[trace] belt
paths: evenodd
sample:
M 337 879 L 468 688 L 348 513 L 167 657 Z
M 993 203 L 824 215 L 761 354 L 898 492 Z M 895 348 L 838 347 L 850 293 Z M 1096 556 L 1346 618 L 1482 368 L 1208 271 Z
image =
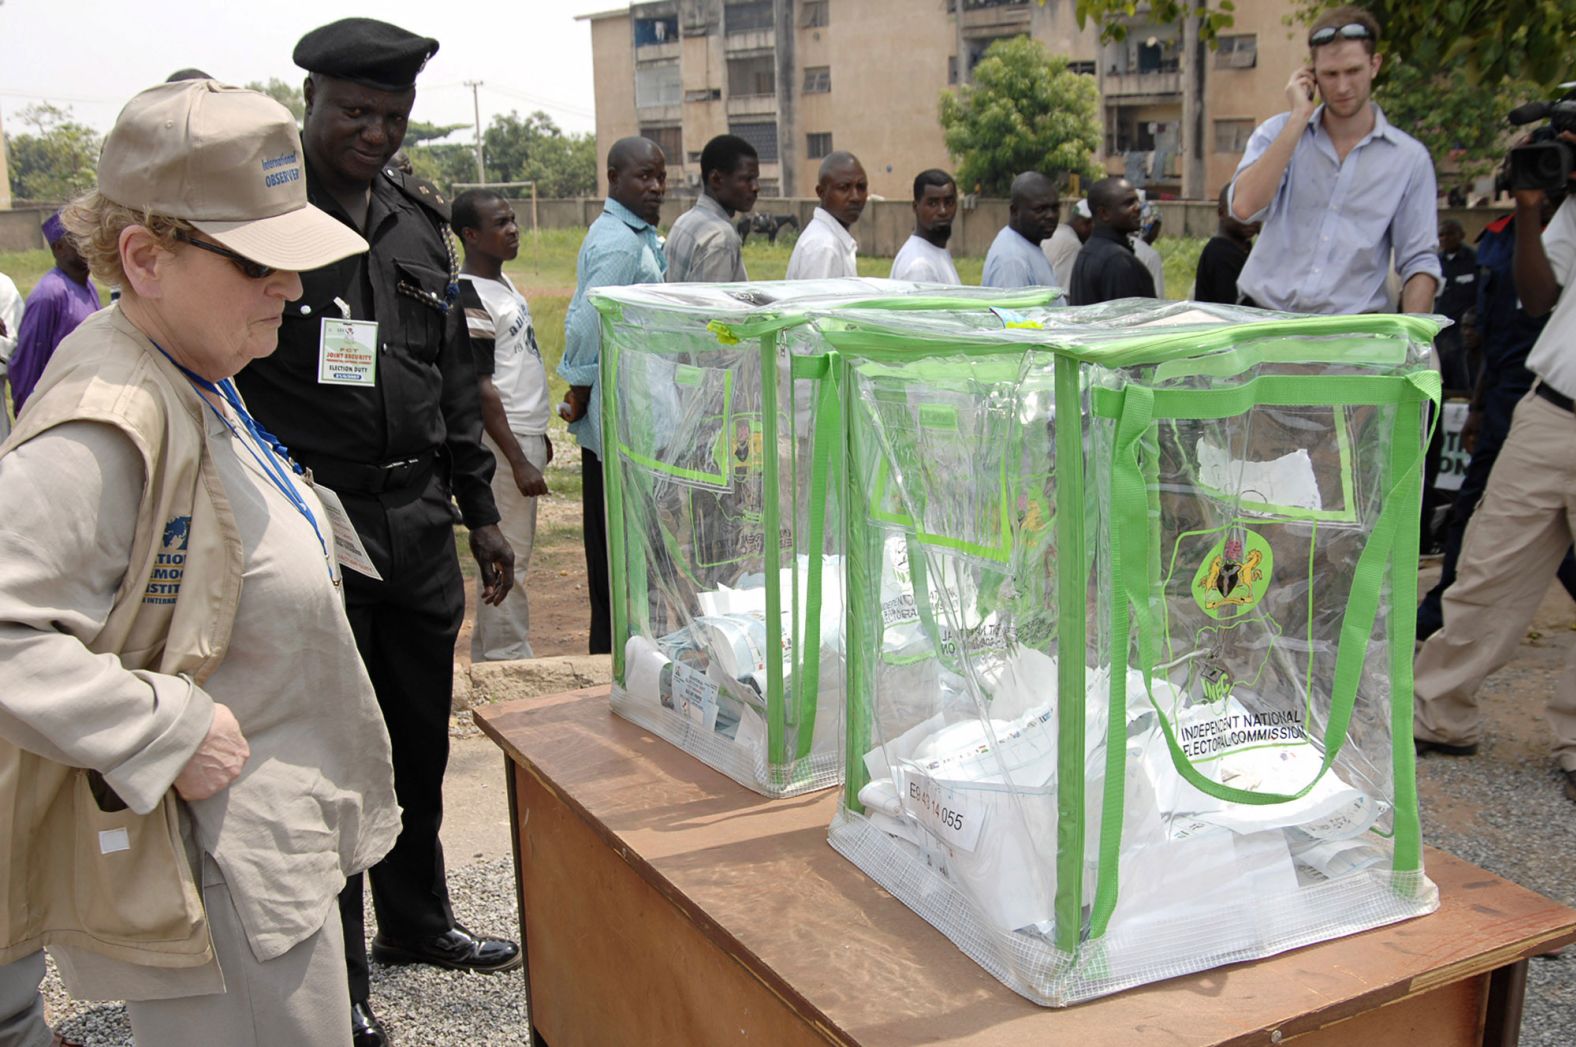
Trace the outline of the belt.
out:
M 1540 380 L 1534 388 L 1534 394 L 1566 412 L 1573 412 L 1573 408 L 1576 408 L 1576 402 L 1570 397 L 1563 395 L 1550 387 Z
M 379 464 L 369 464 L 349 461 L 322 455 L 302 456 L 302 463 L 311 470 L 314 480 L 321 482 L 338 493 L 354 493 L 374 495 L 424 484 L 434 471 L 437 452 L 429 451 L 417 456 Z

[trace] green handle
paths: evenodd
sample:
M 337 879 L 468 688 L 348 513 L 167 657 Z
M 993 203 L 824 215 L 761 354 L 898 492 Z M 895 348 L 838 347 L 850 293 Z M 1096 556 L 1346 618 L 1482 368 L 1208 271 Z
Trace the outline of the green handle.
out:
M 831 353 L 821 357 L 796 357 L 792 366 L 793 377 L 809 377 L 819 381 L 812 452 L 808 554 L 804 632 L 800 648 L 795 651 L 796 667 L 793 676 L 794 703 L 798 714 L 797 758 L 808 756 L 812 744 L 819 692 L 823 566 L 823 553 L 828 497 L 828 471 L 836 468 L 839 460 L 841 425 L 841 374 Z
M 1319 771 L 1303 789 L 1290 794 L 1257 792 L 1219 784 L 1199 773 L 1179 747 L 1172 724 L 1154 698 L 1150 668 L 1154 661 L 1155 616 L 1145 554 L 1146 521 L 1133 518 L 1148 509 L 1138 447 L 1154 416 L 1154 390 L 1136 386 L 1126 389 L 1115 441 L 1112 487 L 1113 523 L 1120 575 L 1115 581 L 1122 598 L 1113 609 L 1111 685 L 1113 711 L 1119 687 L 1125 694 L 1130 632 L 1128 606 L 1138 626 L 1140 659 L 1144 665 L 1146 687 L 1175 767 L 1184 779 L 1204 793 L 1229 802 L 1262 805 L 1290 802 L 1306 795 L 1329 769 L 1344 744 L 1355 704 L 1362 665 L 1377 616 L 1381 587 L 1398 530 L 1415 524 L 1415 507 L 1405 497 L 1408 475 L 1419 467 L 1422 448 L 1408 444 L 1412 452 L 1404 458 L 1355 569 L 1340 633 L 1330 715 L 1323 737 L 1324 755 Z M 1421 376 L 1396 388 L 1397 398 L 1418 399 L 1431 395 L 1429 381 Z M 1329 379 L 1311 379 L 1310 386 Z

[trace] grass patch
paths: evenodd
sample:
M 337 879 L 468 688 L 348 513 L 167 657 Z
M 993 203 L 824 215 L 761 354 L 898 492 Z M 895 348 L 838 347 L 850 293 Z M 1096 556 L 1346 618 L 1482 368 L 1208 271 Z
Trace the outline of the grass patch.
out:
M 24 298 L 28 295 L 41 277 L 55 266 L 53 254 L 45 248 L 36 250 L 16 252 L 0 252 L 0 272 L 11 278 Z M 107 293 L 101 290 L 101 295 L 107 302 Z

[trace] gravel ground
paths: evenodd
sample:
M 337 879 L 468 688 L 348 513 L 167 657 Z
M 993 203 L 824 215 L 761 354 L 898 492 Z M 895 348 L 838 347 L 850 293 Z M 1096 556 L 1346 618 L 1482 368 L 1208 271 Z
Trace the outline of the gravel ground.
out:
M 522 978 L 518 971 L 495 976 L 472 975 L 421 966 L 388 967 L 372 965 L 372 1001 L 397 1047 L 453 1047 L 464 1044 L 508 1047 L 529 1043 Z M 477 863 L 449 870 L 449 884 L 456 911 L 465 913 L 469 924 L 503 933 L 518 926 L 512 863 L 505 859 Z M 62 1032 L 89 1047 L 131 1047 L 133 1041 L 122 1005 L 84 1004 L 70 1000 L 60 986 L 51 961 L 44 988 L 48 1013 Z M 368 905 L 368 928 L 376 926 Z
M 1476 758 L 1454 758 L 1431 755 L 1419 760 L 1419 785 L 1423 798 L 1423 834 L 1428 843 L 1565 904 L 1576 906 L 1576 806 L 1564 798 L 1559 777 L 1546 757 L 1524 758 L 1519 744 L 1491 733 Z M 1558 958 L 1536 957 L 1530 963 L 1521 1042 L 1524 1047 L 1569 1047 L 1576 1042 L 1576 946 L 1568 946 Z

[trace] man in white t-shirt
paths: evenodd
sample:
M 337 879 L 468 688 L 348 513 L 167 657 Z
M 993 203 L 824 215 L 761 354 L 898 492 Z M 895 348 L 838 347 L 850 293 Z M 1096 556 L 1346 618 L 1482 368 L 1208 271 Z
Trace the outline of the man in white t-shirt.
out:
M 1143 189 L 1139 189 L 1141 207 L 1140 230 L 1130 238 L 1136 255 L 1149 271 L 1155 286 L 1155 298 L 1165 299 L 1163 259 L 1153 244 L 1160 234 L 1161 217 L 1155 205 L 1147 200 Z
M 837 150 L 826 157 L 819 168 L 816 191 L 820 204 L 814 211 L 811 221 L 799 236 L 787 266 L 785 279 L 818 279 L 857 276 L 857 243 L 849 231 L 861 215 L 869 196 L 868 180 L 864 168 L 853 154 Z
M 1572 178 L 1569 193 L 1541 236 L 1517 236 L 1514 264 L 1515 288 L 1528 318 L 1550 314 L 1525 363 L 1536 379 L 1532 390 L 1515 408 L 1511 425 L 1460 551 L 1456 581 L 1442 594 L 1443 627 L 1429 638 L 1417 656 L 1415 671 L 1414 734 L 1418 754 L 1474 755 L 1483 732 L 1477 694 L 1482 682 L 1514 656 L 1556 568 L 1576 536 L 1576 444 L 1576 262 L 1576 178 Z M 1550 690 L 1545 711 L 1565 795 L 1576 803 L 1576 652 L 1569 654 L 1560 682 Z M 1537 229 L 1544 192 L 1524 189 L 1515 191 L 1517 229 Z
M 499 526 L 515 552 L 516 574 L 522 580 L 497 607 L 479 599 L 472 641 L 472 661 L 514 660 L 535 657 L 529 640 L 528 586 L 523 583 L 534 541 L 538 498 L 549 493 L 544 471 L 554 452 L 547 434 L 549 415 L 547 380 L 527 303 L 502 270 L 502 264 L 518 255 L 519 231 L 511 204 L 492 190 L 474 189 L 461 194 L 452 204 L 451 226 L 464 247 L 465 262 L 460 274 L 460 298 L 479 381 L 485 444 L 499 462 L 491 485 L 501 518 Z
M 958 195 L 955 180 L 947 172 L 937 169 L 929 169 L 916 176 L 913 185 L 914 199 L 915 229 L 894 258 L 891 279 L 956 285 L 962 283 L 947 247 L 958 205 Z

